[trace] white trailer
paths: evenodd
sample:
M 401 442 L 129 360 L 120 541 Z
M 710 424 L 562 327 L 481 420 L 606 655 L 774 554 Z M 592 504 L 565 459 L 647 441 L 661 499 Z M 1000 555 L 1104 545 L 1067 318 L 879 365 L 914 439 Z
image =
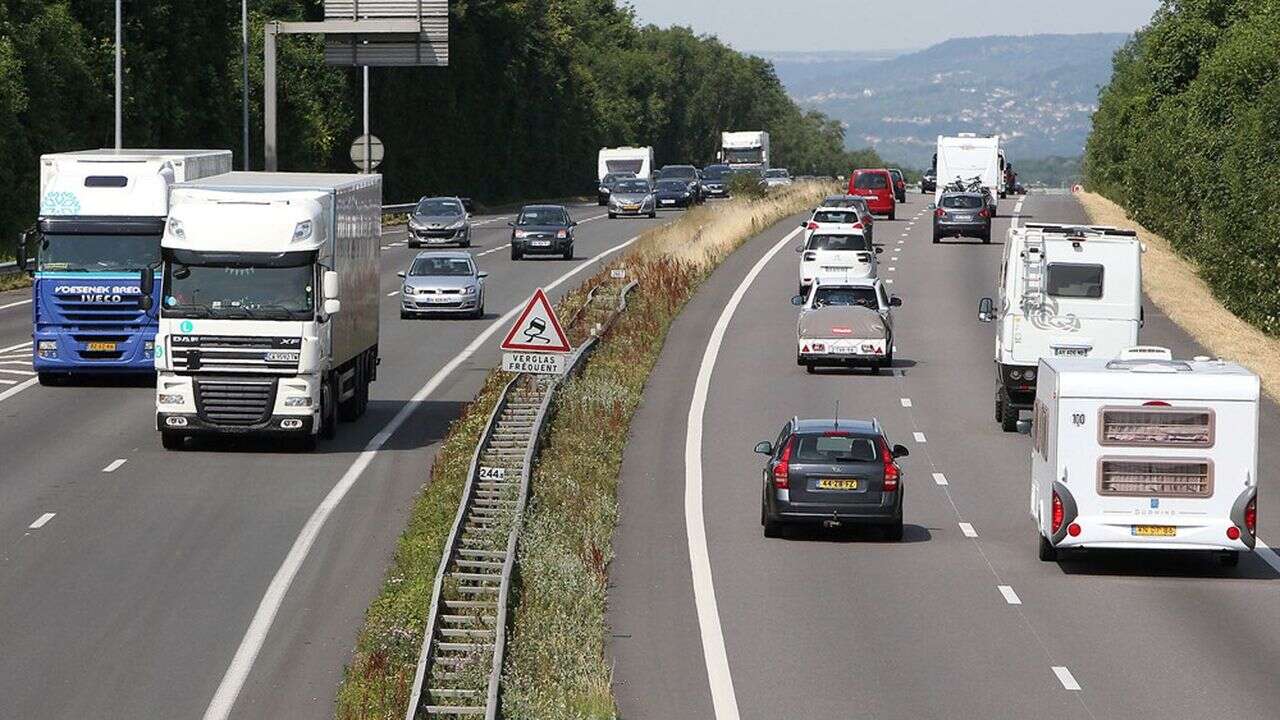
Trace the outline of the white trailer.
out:
M 199 434 L 296 436 L 312 446 L 318 436 L 332 437 L 338 420 L 354 420 L 364 413 L 378 365 L 381 177 L 377 175 L 237 172 L 176 187 L 162 243 L 163 272 L 159 326 L 156 344 L 156 422 L 166 448 L 180 448 L 186 435 Z
M 998 197 L 1003 183 L 999 136 L 979 136 L 973 133 L 962 133 L 956 136 L 938 136 L 935 156 L 937 184 L 934 203 L 939 203 L 944 187 L 959 180 L 966 183 L 976 177 L 980 179 L 982 186 L 991 191 L 993 197 Z
M 763 172 L 769 170 L 771 159 L 770 136 L 767 131 L 735 131 L 737 132 L 722 132 L 721 148 L 718 157 L 721 162 L 729 165 L 731 169 L 757 169 Z
M 1115 358 L 1044 358 L 1039 365 L 1040 377 L 1035 401 L 1031 458 L 1031 515 L 1038 528 L 1040 560 L 1054 560 L 1062 548 L 1148 549 L 1178 551 L 1218 551 L 1224 564 L 1235 565 L 1241 552 L 1254 549 L 1256 542 L 1257 455 L 1260 384 L 1257 375 L 1234 363 L 1200 358 L 1190 361 L 1175 361 L 1164 348 L 1136 348 Z
M 1037 364 L 1042 357 L 1092 357 L 1113 358 L 1124 349 L 1136 345 L 1143 317 L 1142 298 L 1141 244 L 1133 231 L 1101 226 L 1076 226 L 1034 223 L 1010 229 L 1005 245 L 995 301 L 984 297 L 979 306 L 979 320 L 997 323 L 994 355 L 997 379 L 995 418 L 1006 432 L 1016 431 L 1021 410 L 1031 409 L 1036 387 Z
M 654 171 L 654 153 L 652 147 L 618 147 L 616 148 L 602 148 L 598 155 L 598 182 L 602 182 L 607 174 L 628 173 L 643 179 L 649 179 Z

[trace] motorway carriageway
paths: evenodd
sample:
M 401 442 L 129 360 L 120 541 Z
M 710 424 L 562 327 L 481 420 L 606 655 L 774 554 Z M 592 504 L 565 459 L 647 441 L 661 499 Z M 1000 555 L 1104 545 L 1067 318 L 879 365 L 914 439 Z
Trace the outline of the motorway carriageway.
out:
M 1045 564 L 1036 559 L 1036 531 L 1029 515 L 1029 437 L 1003 433 L 994 421 L 993 327 L 976 321 L 977 300 L 994 294 L 1004 238 L 1015 207 L 1022 221 L 1086 223 L 1088 218 L 1071 195 L 1036 194 L 1002 201 L 991 244 L 949 240 L 933 246 L 927 199 L 915 193 L 894 222 L 876 221 L 882 275 L 906 304 L 895 310 L 896 370 L 891 374 L 829 371 L 810 376 L 795 363 L 795 310 L 797 216 L 758 235 L 717 270 L 675 322 L 635 420 L 625 458 L 609 606 L 615 686 L 622 718 L 679 718 L 1073 719 L 1086 718 L 1173 719 L 1280 716 L 1280 622 L 1280 560 L 1271 549 L 1243 556 L 1238 568 L 1225 568 L 1202 556 L 1119 553 Z M 884 543 L 873 533 L 798 532 L 788 539 L 765 540 L 759 524 L 763 458 L 751 452 L 756 441 L 773 439 L 789 416 L 831 418 L 838 398 L 842 417 L 879 417 L 892 442 L 906 444 L 904 542 Z M 1177 358 L 1206 353 L 1148 301 L 1142 343 L 1171 347 Z M 1280 464 L 1280 411 L 1267 399 L 1262 410 L 1260 468 Z M 1263 476 L 1260 537 L 1275 539 L 1275 478 Z
M 500 334 L 535 288 L 554 286 L 555 296 L 574 287 L 599 266 L 591 258 L 611 259 L 636 235 L 673 218 L 607 220 L 603 208 L 590 205 L 569 208 L 577 221 L 575 261 L 537 258 L 514 263 L 509 258 L 507 216 L 475 217 L 472 252 L 489 273 L 485 320 L 399 320 L 398 272 L 417 251 L 405 248 L 403 228 L 385 230 L 381 267 L 381 365 L 368 413 L 313 453 L 281 449 L 274 444 L 197 444 L 184 452 L 164 452 L 154 425 L 154 393 L 147 384 L 104 383 L 65 387 L 40 387 L 31 376 L 0 373 L 18 384 L 0 386 L 0 698 L 0 718 L 332 718 L 334 695 L 368 604 L 377 592 L 392 551 L 448 426 L 498 361 Z M 13 356 L 30 372 L 30 303 L 0 309 L 0 363 Z M 30 290 L 0 294 L 0 307 L 29 298 Z

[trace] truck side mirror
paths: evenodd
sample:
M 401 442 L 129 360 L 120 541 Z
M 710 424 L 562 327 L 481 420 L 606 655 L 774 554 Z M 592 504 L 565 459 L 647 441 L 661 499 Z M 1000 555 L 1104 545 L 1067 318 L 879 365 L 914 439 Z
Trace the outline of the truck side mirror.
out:
M 900 444 L 895 444 L 892 449 L 892 455 L 894 458 L 907 457 L 910 453 L 908 448 Z
M 326 312 L 328 312 L 327 307 L 327 301 L 334 300 L 338 300 L 340 296 L 339 277 L 336 271 L 326 270 L 323 275 L 322 281 L 323 291 L 323 296 L 326 301 Z
M 323 310 L 326 316 L 337 315 L 341 310 L 341 301 L 333 298 L 324 300 Z
M 397 277 L 401 278 L 405 278 L 406 276 L 406 272 L 404 271 L 401 271 L 397 272 Z
M 16 264 L 19 269 L 25 271 L 28 269 L 27 252 L 27 244 L 34 231 L 28 229 L 20 234 L 17 246 L 16 260 Z
M 140 271 L 139 280 L 140 291 L 142 295 L 149 297 L 154 293 L 154 269 L 150 267 L 146 267 Z
M 991 322 L 994 318 L 994 305 L 991 298 L 982 298 L 979 305 L 978 319 L 982 322 Z
M 805 299 L 804 295 L 796 295 L 791 298 L 791 304 L 795 306 L 803 306 Z

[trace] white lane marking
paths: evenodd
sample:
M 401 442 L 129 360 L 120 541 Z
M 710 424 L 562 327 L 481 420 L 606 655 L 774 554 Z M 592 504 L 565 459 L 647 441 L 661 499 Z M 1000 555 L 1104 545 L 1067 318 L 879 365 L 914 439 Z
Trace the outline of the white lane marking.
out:
M 927 441 L 924 433 L 918 431 L 913 433 L 914 439 L 917 443 L 926 443 Z
M 892 266 L 891 266 L 887 268 L 891 272 L 896 271 L 896 267 Z
M 17 350 L 25 348 L 30 348 L 32 345 L 32 341 L 26 341 L 26 342 L 4 348 L 0 348 L 0 353 L 8 353 Z
M 19 365 L 29 367 L 32 363 L 30 357 L 23 358 L 15 357 L 7 357 L 0 360 L 0 365 Z
M 0 373 L 8 373 L 26 376 L 33 376 L 37 374 L 31 371 L 10 369 L 4 368 L 0 368 Z
M 897 261 L 899 257 L 898 255 L 892 255 L 891 258 L 892 261 Z
M 1052 671 L 1066 690 L 1073 691 L 1078 691 L 1082 689 L 1071 673 L 1069 669 L 1064 666 L 1053 666 Z
M 958 525 L 963 535 L 968 538 L 977 538 L 978 536 L 976 531 L 970 523 L 960 522 Z
M 702 433 L 710 383 L 719 352 L 728 328 L 739 305 L 752 284 L 768 263 L 802 231 L 798 228 L 781 239 L 760 258 L 742 280 L 724 307 L 710 335 L 702 358 L 691 399 L 686 428 L 684 505 L 691 574 L 704 659 L 713 706 L 715 720 L 737 720 L 740 716 L 730 669 L 728 663 L 715 593 L 704 522 L 702 465 Z
M 120 458 L 113 461 L 102 469 L 102 473 L 113 473 L 127 462 L 127 459 Z
M 27 529 L 39 529 L 45 525 L 56 516 L 56 513 L 50 512 L 46 512 L 29 525 Z
M 1012 587 L 1007 585 L 999 585 L 998 589 L 1008 604 L 1013 605 L 1020 605 L 1023 603 Z
M 38 383 L 38 377 L 33 377 L 0 393 L 0 401 L 3 401 Z
M 936 484 L 940 486 L 947 486 L 949 483 L 947 479 L 943 473 L 935 472 L 931 474 Z
M 17 383 L 17 381 L 4 379 L 0 378 L 0 385 L 13 385 Z
M 486 255 L 497 252 L 510 247 L 510 243 L 508 243 L 503 245 L 495 247 L 491 249 L 478 253 L 477 257 Z
M 304 562 L 326 521 L 387 442 L 446 378 L 471 357 L 524 308 L 521 302 L 492 323 L 429 379 L 370 440 L 307 520 L 284 560 L 272 579 L 220 683 L 203 716 L 204 720 L 225 720 L 229 715 L 262 647 L 293 580 Z M 584 261 L 543 287 L 548 292 L 605 257 L 632 245 L 640 238 L 635 236 Z
M 887 284 L 893 284 L 895 280 L 891 279 L 886 279 L 884 282 Z
M 900 236 L 903 238 L 905 238 L 909 236 L 909 232 L 905 232 Z
M 25 300 L 17 301 L 2 305 L 0 305 L 0 310 L 2 310 L 27 304 L 29 304 L 33 301 L 30 298 Z
M 1275 570 L 1280 574 L 1280 558 L 1275 551 L 1259 538 L 1256 542 L 1255 553 L 1261 557 L 1266 562 Z
M 387 297 L 393 297 L 399 294 L 401 292 L 398 290 L 391 292 L 387 294 Z
M 902 407 L 906 407 L 908 408 L 914 406 L 910 398 L 901 398 L 900 400 Z

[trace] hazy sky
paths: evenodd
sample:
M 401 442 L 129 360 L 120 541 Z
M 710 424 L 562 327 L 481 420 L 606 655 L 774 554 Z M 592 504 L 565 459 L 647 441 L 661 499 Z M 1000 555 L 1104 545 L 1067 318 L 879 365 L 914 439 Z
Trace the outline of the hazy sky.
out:
M 1158 0 L 878 0 L 872 3 L 867 0 L 626 0 L 634 6 L 641 21 L 664 25 L 690 25 L 696 32 L 716 35 L 739 50 L 777 51 L 782 50 L 870 50 L 922 48 L 953 37 L 1001 34 L 1131 32 L 1144 25 L 1159 4 Z

